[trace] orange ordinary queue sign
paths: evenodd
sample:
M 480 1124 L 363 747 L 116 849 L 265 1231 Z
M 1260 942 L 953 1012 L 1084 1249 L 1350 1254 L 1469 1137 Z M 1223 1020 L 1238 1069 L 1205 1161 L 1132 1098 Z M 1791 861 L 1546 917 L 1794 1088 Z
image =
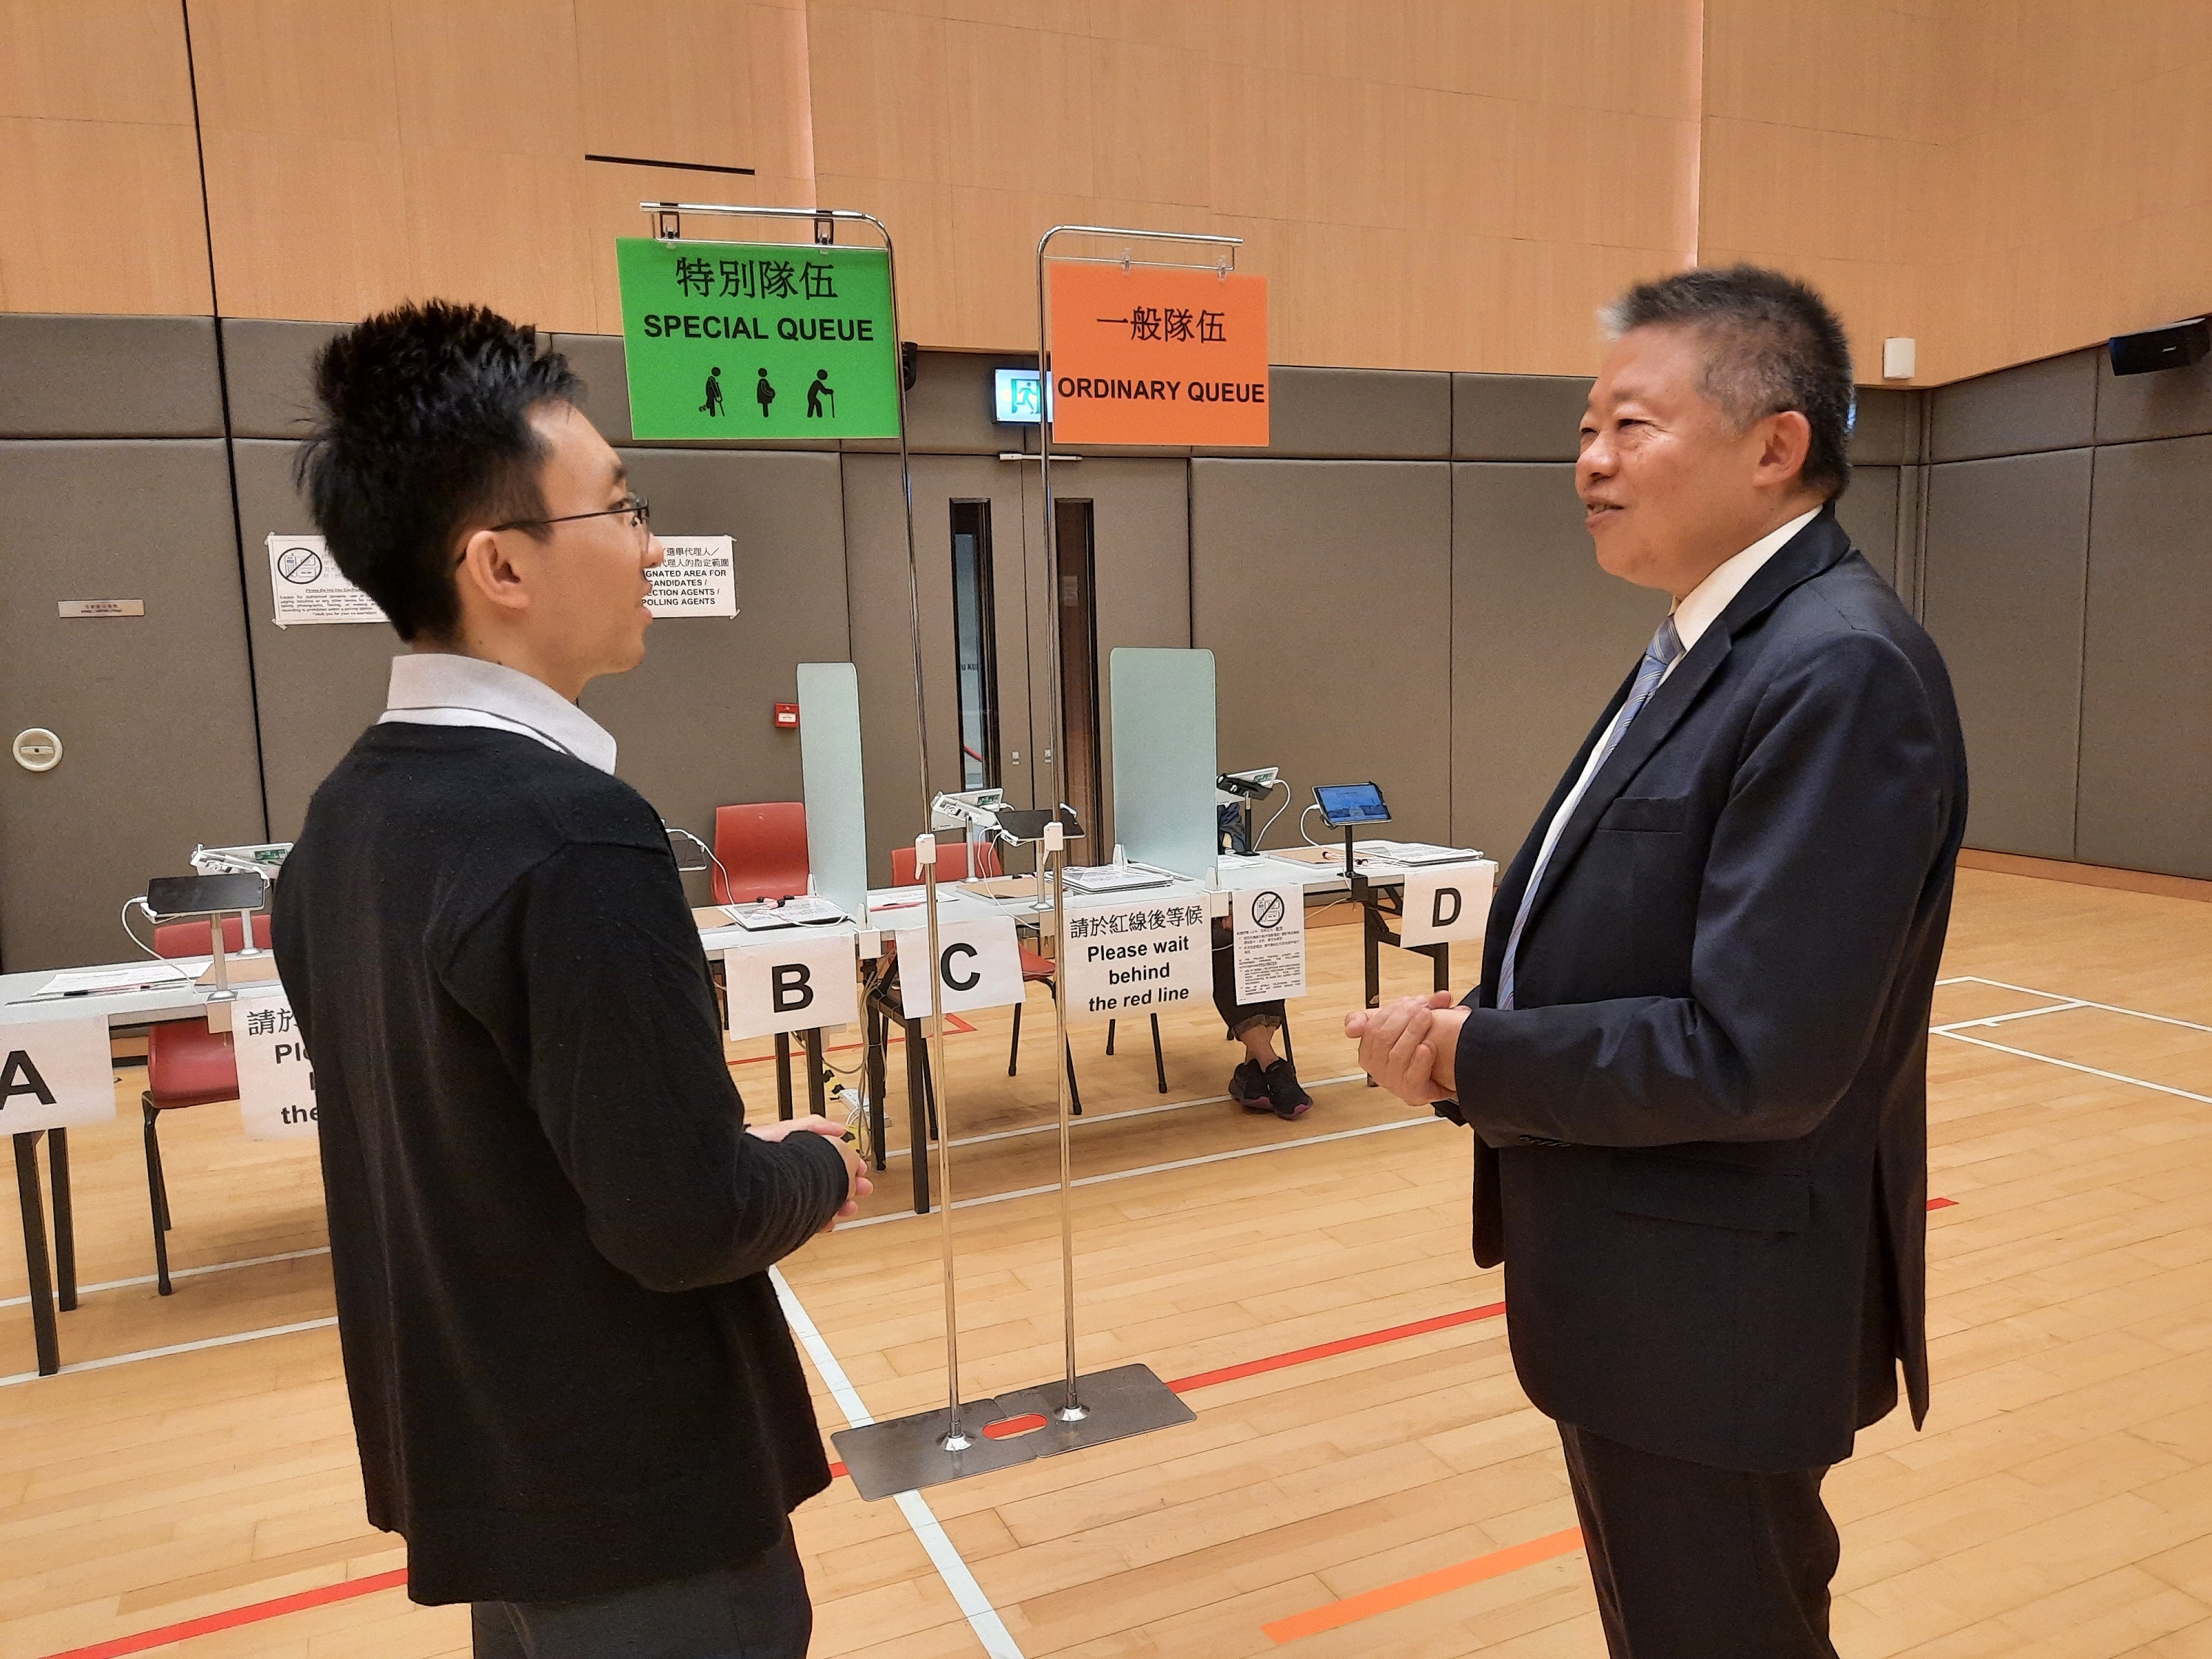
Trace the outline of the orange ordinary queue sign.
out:
M 1050 346 L 1053 372 L 1052 425 L 1056 441 L 1105 444 L 1264 446 L 1268 443 L 1267 280 L 1264 276 L 1111 264 L 1065 262 L 1049 267 Z

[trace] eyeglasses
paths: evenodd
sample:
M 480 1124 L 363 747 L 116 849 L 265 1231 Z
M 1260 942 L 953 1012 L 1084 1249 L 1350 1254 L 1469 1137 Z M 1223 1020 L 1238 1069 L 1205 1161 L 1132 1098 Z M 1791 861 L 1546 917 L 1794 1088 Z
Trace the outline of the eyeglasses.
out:
M 649 526 L 650 507 L 647 499 L 634 493 L 625 496 L 622 503 L 613 507 L 595 512 L 541 519 L 513 521 L 490 526 L 494 532 L 546 527 L 561 523 L 610 516 L 629 515 L 633 529 L 645 529 Z

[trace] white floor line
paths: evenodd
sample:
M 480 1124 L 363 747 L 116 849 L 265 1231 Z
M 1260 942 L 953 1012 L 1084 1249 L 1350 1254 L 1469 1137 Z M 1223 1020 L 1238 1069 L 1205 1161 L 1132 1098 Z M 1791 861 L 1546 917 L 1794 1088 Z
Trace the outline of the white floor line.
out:
M 2028 1059 L 2085 1074 L 2203 1103 L 2212 1104 L 2212 1095 L 2207 1095 L 2027 1050 L 1950 1030 L 1942 1030 L 1933 1034 L 2009 1055 Z
M 1948 1035 L 1960 1030 L 1996 1026 L 2042 1015 L 2078 1009 L 2091 1006 L 2079 1000 L 2069 999 L 2048 1006 L 1988 1017 L 1950 1022 L 1930 1027 L 1933 1033 Z
M 1024 1659 L 1023 1652 L 929 1506 L 916 1491 L 898 1493 L 895 1500 L 991 1659 Z M 770 1277 L 787 1319 L 850 1426 L 862 1427 L 875 1421 L 844 1370 L 779 1269 L 770 1268 Z
M 265 1339 L 334 1327 L 338 1321 L 332 1316 L 216 1337 L 62 1365 L 58 1376 L 99 1370 L 143 1361 L 222 1347 Z M 0 1377 L 0 1389 L 44 1380 L 36 1370 Z
M 2028 994 L 2076 1002 L 2077 1006 L 2093 1008 L 2205 1033 L 2212 1033 L 2212 1025 L 2085 999 L 2069 999 L 2063 993 L 2026 987 L 1968 975 L 1963 978 L 1968 981 Z
M 1201 1156 L 1080 1177 L 1070 1183 L 1075 1188 L 1082 1188 L 1429 1124 L 1446 1121 L 1434 1115 L 1395 1120 L 1293 1140 L 1267 1143 Z M 957 1200 L 952 1206 L 955 1211 L 1058 1192 L 1058 1182 Z M 842 1223 L 836 1229 L 840 1234 L 860 1228 L 917 1218 L 918 1212 L 908 1210 Z
M 1109 1114 L 1072 1116 L 1070 1124 L 1076 1128 L 1230 1102 L 1233 1097 L 1222 1095 L 1158 1104 Z M 1057 1133 L 1056 1117 L 1054 1121 L 953 1139 L 951 1144 L 955 1149 L 1017 1138 Z M 1364 1079 L 1364 1073 L 1311 1080 L 1306 1085 L 1310 1090 Z M 909 1156 L 909 1149 L 902 1146 L 887 1153 L 887 1161 Z
M 172 1281 L 329 1255 L 329 1246 L 171 1271 Z M 157 1275 L 149 1274 L 137 1277 L 79 1285 L 80 1296 L 157 1283 Z M 31 1300 L 28 1295 L 0 1299 L 0 1309 L 27 1305 Z

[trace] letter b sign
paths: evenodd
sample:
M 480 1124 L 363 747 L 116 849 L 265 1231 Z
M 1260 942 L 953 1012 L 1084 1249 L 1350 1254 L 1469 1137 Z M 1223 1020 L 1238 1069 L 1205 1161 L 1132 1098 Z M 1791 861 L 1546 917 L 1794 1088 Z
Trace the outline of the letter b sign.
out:
M 730 1036 L 742 1038 L 843 1025 L 858 1018 L 854 939 L 849 932 L 824 935 L 780 931 L 759 943 L 734 946 L 725 951 Z

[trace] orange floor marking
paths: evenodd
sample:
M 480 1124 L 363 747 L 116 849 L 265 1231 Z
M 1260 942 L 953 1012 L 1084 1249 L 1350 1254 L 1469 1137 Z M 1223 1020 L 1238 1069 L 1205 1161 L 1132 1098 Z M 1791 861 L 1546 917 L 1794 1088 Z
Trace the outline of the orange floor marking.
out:
M 1583 1541 L 1579 1528 L 1570 1528 L 1321 1607 L 1262 1626 L 1263 1633 L 1279 1644 L 1334 1629 L 1541 1562 L 1580 1548 Z

